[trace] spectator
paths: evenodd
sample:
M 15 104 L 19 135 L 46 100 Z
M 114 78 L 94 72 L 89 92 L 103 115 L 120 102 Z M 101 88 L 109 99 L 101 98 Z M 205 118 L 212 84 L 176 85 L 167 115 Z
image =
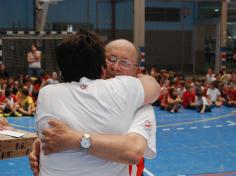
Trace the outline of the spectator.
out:
M 195 90 L 193 86 L 189 87 L 191 86 L 186 86 L 186 90 L 183 95 L 182 100 L 182 104 L 184 108 L 189 109 L 195 109 L 195 100 L 196 96 L 195 94 Z
M 42 87 L 46 85 L 53 84 L 58 84 L 59 82 L 57 72 L 52 72 L 51 76 L 46 80 L 43 80 L 43 82 L 41 86 Z
M 209 67 L 208 70 L 207 74 L 206 75 L 206 83 L 209 83 L 215 80 L 216 80 L 213 67 Z
M 181 106 L 181 100 L 179 96 L 177 94 L 177 90 L 176 92 L 175 88 L 171 87 L 169 90 L 169 94 L 167 100 L 167 105 L 168 103 L 167 110 L 170 112 L 178 112 Z
M 36 44 L 32 43 L 34 44 L 31 44 L 30 50 L 27 55 L 28 69 L 28 75 L 33 76 L 40 77 L 41 75 L 41 58 L 42 56 L 41 51 L 38 50 Z
M 156 68 L 154 67 L 152 67 L 150 71 L 150 75 L 154 78 L 157 79 L 158 73 Z
M 209 85 L 209 89 L 208 87 L 207 92 L 206 94 L 209 101 L 213 104 L 217 106 L 221 106 L 223 103 L 221 98 L 220 97 L 221 94 L 218 88 L 217 89 L 218 82 L 216 81 L 211 82 Z
M 226 106 L 232 107 L 236 107 L 236 87 L 235 87 L 231 85 L 229 87 L 227 99 L 229 100 L 226 102 Z
M 29 92 L 26 86 L 25 88 L 21 89 L 19 97 L 19 102 L 20 108 L 19 106 L 18 110 L 21 114 L 29 116 L 34 115 L 35 115 L 35 111 L 36 111 L 33 99 L 29 96 Z
M 198 112 L 202 113 L 207 112 L 211 112 L 211 104 L 205 96 L 204 96 L 202 91 L 200 87 L 197 87 L 196 90 L 196 108 Z
M 13 114 L 18 117 L 20 117 L 23 115 L 21 114 L 18 112 L 17 113 L 17 109 L 19 106 L 16 96 L 12 94 L 10 89 L 8 87 L 5 91 L 4 107 L 3 112 L 5 117 L 7 117 Z
M 175 86 L 177 87 L 176 92 L 177 90 L 177 94 L 182 100 L 183 95 L 186 90 L 185 86 L 185 82 L 186 81 L 183 80 L 179 81 L 179 83 Z
M 167 110 L 168 104 L 167 97 L 168 99 L 168 89 L 162 89 L 160 99 L 159 97 L 160 104 L 160 108 L 163 110 Z
M 9 74 L 7 70 L 6 69 L 5 65 L 3 63 L 1 64 L 0 65 L 0 78 L 7 79 L 9 78 Z

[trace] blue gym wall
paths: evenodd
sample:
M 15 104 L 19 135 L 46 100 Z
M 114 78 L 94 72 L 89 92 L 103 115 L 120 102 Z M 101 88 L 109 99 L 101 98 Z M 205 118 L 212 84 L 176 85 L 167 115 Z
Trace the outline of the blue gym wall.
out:
M 146 22 L 145 27 L 148 30 L 188 30 L 192 30 L 196 14 L 197 13 L 195 9 L 196 9 L 196 4 L 192 2 L 185 2 L 183 7 L 182 2 L 160 2 L 152 0 L 147 0 L 145 6 L 148 7 L 168 8 L 186 8 L 190 9 L 190 15 L 185 17 L 186 18 L 181 18 L 180 22 Z
M 152 66 L 163 67 L 169 69 L 183 71 L 185 70 L 192 71 L 192 66 L 193 62 L 192 57 L 192 30 L 196 21 L 197 11 L 197 3 L 191 2 L 185 2 L 183 7 L 182 2 L 159 2 L 159 0 L 146 0 L 145 7 L 170 8 L 185 8 L 189 9 L 189 14 L 178 22 L 152 22 L 146 21 L 145 25 L 146 35 L 145 33 L 146 62 L 147 66 Z M 104 36 L 104 40 L 109 40 L 113 38 L 124 38 L 133 41 L 133 4 L 134 0 L 115 0 L 115 31 L 112 30 L 112 6 L 110 0 L 65 0 L 57 3 L 57 5 L 50 5 L 46 25 L 46 30 L 51 30 L 55 28 L 55 24 L 64 24 L 63 31 L 68 24 L 78 25 L 74 30 L 78 27 L 86 27 L 97 31 L 100 35 Z M 34 29 L 34 0 L 0 0 L 0 30 L 30 30 Z
M 50 5 L 49 8 L 46 26 L 49 30 L 52 23 L 74 23 L 89 24 L 94 29 L 102 29 L 106 30 L 111 29 L 111 24 L 112 20 L 111 13 L 111 5 L 110 1 L 83 0 L 63 0 L 65 1 L 58 2 L 57 5 Z M 33 0 L 0 0 L 0 30 L 9 30 L 14 29 L 18 30 L 25 29 L 34 29 L 34 5 Z M 133 0 L 128 0 L 126 1 L 116 1 L 116 29 L 128 30 L 132 30 L 133 16 Z
M 102 29 L 106 30 L 111 29 L 111 24 L 112 20 L 111 13 L 111 6 L 110 1 L 88 0 L 63 0 L 65 1 L 58 2 L 57 5 L 50 5 L 49 10 L 46 27 L 50 29 L 50 24 L 55 23 L 76 23 L 87 24 L 91 25 L 93 29 Z M 34 5 L 33 0 L 0 0 L 0 29 L 32 29 L 34 26 Z M 190 15 L 185 18 L 182 18 L 180 22 L 146 22 L 145 26 L 147 30 L 184 30 L 192 30 L 194 22 L 194 18 L 196 15 L 195 7 L 195 3 L 185 2 L 184 7 L 189 8 L 191 12 Z M 127 30 L 132 30 L 133 24 L 133 0 L 117 0 L 116 3 L 116 29 Z M 182 8 L 182 3 L 180 2 L 178 3 L 158 2 L 158 0 L 146 0 L 146 7 L 155 7 Z
M 9 30 L 16 29 L 33 29 L 34 25 L 33 23 L 34 19 L 33 4 L 33 0 L 0 0 L 0 30 L 9 29 Z
M 47 18 L 47 23 L 63 22 L 72 23 L 80 23 L 84 24 L 88 23 L 88 24 L 92 25 L 93 29 L 101 29 L 106 30 L 111 29 L 112 18 L 111 14 L 112 12 L 111 5 L 110 1 L 82 0 L 65 0 L 57 4 L 59 5 L 51 5 L 49 9 L 48 20 Z M 120 29 L 124 30 L 125 29 L 132 30 L 133 14 L 132 6 L 134 5 L 132 0 L 127 1 L 120 1 L 116 2 L 116 29 Z

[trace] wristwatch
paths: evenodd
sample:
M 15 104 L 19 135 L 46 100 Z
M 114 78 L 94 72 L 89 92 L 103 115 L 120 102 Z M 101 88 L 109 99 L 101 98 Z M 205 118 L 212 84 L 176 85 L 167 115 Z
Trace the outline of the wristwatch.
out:
M 80 143 L 80 147 L 81 151 L 85 151 L 89 149 L 91 146 L 91 139 L 89 134 L 87 133 L 85 133 L 81 139 Z

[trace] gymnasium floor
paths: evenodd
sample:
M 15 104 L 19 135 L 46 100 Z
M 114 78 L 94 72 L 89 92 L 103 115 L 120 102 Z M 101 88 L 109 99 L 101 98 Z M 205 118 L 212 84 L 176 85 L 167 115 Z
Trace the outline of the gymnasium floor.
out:
M 180 113 L 172 114 L 155 108 L 158 123 L 157 132 L 157 142 L 158 156 L 153 160 L 146 160 L 145 169 L 145 176 L 207 176 L 225 176 L 223 175 L 231 176 L 236 175 L 236 114 L 232 114 L 232 111 L 236 111 L 236 108 L 230 108 L 223 107 L 219 108 L 214 108 L 211 113 L 200 114 L 194 111 L 184 110 Z M 28 157 L 21 157 L 19 158 L 9 159 L 0 161 L 0 176 L 32 176 L 28 163 Z M 16 118 L 11 117 L 8 121 L 17 128 L 32 131 L 34 131 L 34 118 L 30 117 Z

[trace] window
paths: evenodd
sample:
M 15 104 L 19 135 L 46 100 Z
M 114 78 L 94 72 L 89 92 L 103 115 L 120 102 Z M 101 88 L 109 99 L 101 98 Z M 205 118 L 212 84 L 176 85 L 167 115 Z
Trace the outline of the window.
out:
M 146 21 L 159 22 L 179 22 L 181 18 L 180 17 L 180 9 L 178 8 L 146 8 L 145 11 L 145 17 Z

